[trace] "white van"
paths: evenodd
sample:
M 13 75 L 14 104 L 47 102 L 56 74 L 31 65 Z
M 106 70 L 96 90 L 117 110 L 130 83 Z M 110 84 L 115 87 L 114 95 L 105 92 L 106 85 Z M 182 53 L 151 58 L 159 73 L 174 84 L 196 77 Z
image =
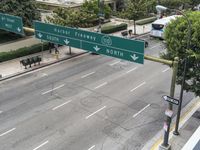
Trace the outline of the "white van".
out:
M 176 19 L 176 17 L 180 16 L 178 15 L 172 15 L 174 16 L 165 17 L 161 19 L 159 19 L 153 22 L 152 24 L 152 28 L 150 32 L 150 36 L 152 37 L 156 37 L 162 39 L 164 39 L 164 31 L 166 27 L 170 22 L 172 20 Z

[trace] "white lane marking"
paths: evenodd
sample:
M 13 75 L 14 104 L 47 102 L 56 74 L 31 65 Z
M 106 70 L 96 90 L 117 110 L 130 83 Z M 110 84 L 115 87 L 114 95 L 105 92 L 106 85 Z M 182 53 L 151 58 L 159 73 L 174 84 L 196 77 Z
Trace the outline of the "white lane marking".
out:
M 106 106 L 103 107 L 93 113 L 86 117 L 84 118 L 87 119 L 94 115 L 100 111 L 106 108 Z
M 66 102 L 53 108 L 52 110 L 55 110 L 71 102 L 71 100 L 70 100 Z
M 42 77 L 47 77 L 49 75 L 45 73 L 44 74 L 43 72 Z
M 94 88 L 95 89 L 97 89 L 101 87 L 106 85 L 108 83 L 106 82 L 105 82 L 100 85 Z
M 131 92 L 132 92 L 138 88 L 146 84 L 146 82 L 144 82 L 142 83 L 130 91 Z
M 148 48 L 151 49 L 155 48 L 161 45 L 159 44 L 160 45 L 155 45 L 155 46 Z
M 163 72 L 163 73 L 169 70 L 171 68 L 167 68 L 161 72 Z
M 134 68 L 126 72 L 127 73 L 129 73 L 137 69 L 137 67 Z
M 5 135 L 15 130 L 17 128 L 13 128 L 1 134 L 0 133 L 0 137 Z
M 117 61 L 109 65 L 112 66 L 116 64 L 120 63 L 120 61 Z
M 0 111 L 0 114 L 4 112 L 2 111 Z
M 47 91 L 42 93 L 42 95 L 44 95 L 58 89 L 64 87 L 66 85 L 64 84 L 63 84 L 59 86 Z
M 80 78 L 85 78 L 95 73 L 96 72 L 93 72 L 89 73 L 85 75 L 84 75 Z
M 134 118 L 144 111 L 144 110 L 150 106 L 150 104 L 149 104 L 146 106 L 138 112 L 137 113 L 133 115 L 133 119 Z
M 91 149 L 95 148 L 95 145 L 91 146 L 88 150 L 93 150 Z
M 32 150 L 36 150 L 45 145 L 50 141 L 47 141 L 43 143 L 37 147 Z

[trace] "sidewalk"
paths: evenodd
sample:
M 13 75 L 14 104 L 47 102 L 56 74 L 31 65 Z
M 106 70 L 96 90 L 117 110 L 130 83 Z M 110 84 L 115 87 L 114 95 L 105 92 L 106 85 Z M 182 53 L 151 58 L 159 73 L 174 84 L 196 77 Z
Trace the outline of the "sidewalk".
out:
M 173 133 L 175 126 L 175 120 L 176 118 L 173 119 L 169 137 L 169 143 L 171 146 L 171 150 L 182 150 L 182 149 L 187 142 L 194 133 L 200 126 L 200 99 L 199 97 L 194 99 L 182 110 L 182 114 L 180 119 L 179 130 L 180 135 L 177 136 L 173 134 Z M 156 135 L 144 146 L 142 150 L 160 150 L 159 147 L 162 144 L 163 140 L 164 130 L 162 129 L 163 130 L 159 131 L 157 135 Z M 200 140 L 200 136 L 199 135 L 197 140 Z M 193 150 L 192 148 L 190 149 L 183 149 L 186 150 Z M 194 145 L 190 145 L 191 148 Z
M 38 53 L 32 55 L 26 56 L 12 60 L 0 63 L 0 76 L 1 74 L 2 78 L 6 78 L 12 76 L 16 76 L 14 75 L 20 74 L 24 72 L 30 71 L 35 69 L 40 68 L 49 64 L 51 64 L 61 60 L 70 58 L 84 53 L 85 51 L 79 49 L 73 48 L 72 49 L 72 54 L 69 54 L 69 47 L 65 46 L 63 46 L 59 48 L 59 53 L 57 57 L 53 49 L 51 54 L 50 55 L 49 51 L 46 51 Z M 36 65 L 35 67 L 33 64 L 31 68 L 30 68 L 27 66 L 29 68 L 25 69 L 25 67 L 20 64 L 20 60 L 28 58 L 35 56 L 37 56 L 39 55 L 42 59 L 41 65 Z M 0 80 L 1 82 L 1 77 Z

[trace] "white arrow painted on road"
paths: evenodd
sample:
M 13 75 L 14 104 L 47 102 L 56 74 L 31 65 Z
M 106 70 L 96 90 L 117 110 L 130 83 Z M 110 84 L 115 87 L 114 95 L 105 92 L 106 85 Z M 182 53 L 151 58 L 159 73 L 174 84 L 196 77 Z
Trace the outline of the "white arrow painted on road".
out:
M 95 50 L 95 51 L 99 51 L 101 49 L 96 45 L 97 46 L 93 47 Z
M 134 54 L 130 56 L 132 57 L 131 58 L 135 61 L 140 57 L 135 56 L 137 55 L 135 54 Z
M 65 40 L 64 41 L 66 45 L 67 45 L 71 42 L 67 39 Z
M 41 38 L 43 35 L 40 33 L 38 33 L 39 38 Z
M 17 31 L 20 32 L 21 32 L 21 30 L 18 26 Z

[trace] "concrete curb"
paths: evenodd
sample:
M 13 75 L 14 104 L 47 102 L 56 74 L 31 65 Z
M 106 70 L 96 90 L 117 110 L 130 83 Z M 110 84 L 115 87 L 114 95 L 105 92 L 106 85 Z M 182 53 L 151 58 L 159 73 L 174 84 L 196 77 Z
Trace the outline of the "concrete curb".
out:
M 183 126 L 187 121 L 200 106 L 200 98 L 198 97 L 195 98 L 190 101 L 192 102 L 189 102 L 182 110 L 182 116 L 181 114 L 179 129 L 180 129 L 180 131 Z M 162 128 L 151 140 L 147 142 L 147 144 L 141 149 L 144 150 L 158 150 L 160 144 L 162 144 L 163 136 L 163 134 L 164 132 Z M 175 137 L 172 132 L 173 132 L 173 131 L 175 127 L 175 122 L 176 116 L 175 116 L 172 121 L 171 130 L 170 128 L 169 142 L 172 138 L 176 138 Z
M 81 52 L 83 53 L 76 54 L 72 56 L 65 58 L 63 58 L 59 60 L 55 61 L 42 65 L 35 68 L 33 68 L 29 70 L 25 70 L 22 72 L 21 72 L 11 75 L 1 78 L 0 77 L 0 82 L 3 81 L 16 77 L 30 72 L 43 68 L 44 68 L 51 65 L 56 64 L 60 62 L 74 58 L 85 54 L 89 52 Z

